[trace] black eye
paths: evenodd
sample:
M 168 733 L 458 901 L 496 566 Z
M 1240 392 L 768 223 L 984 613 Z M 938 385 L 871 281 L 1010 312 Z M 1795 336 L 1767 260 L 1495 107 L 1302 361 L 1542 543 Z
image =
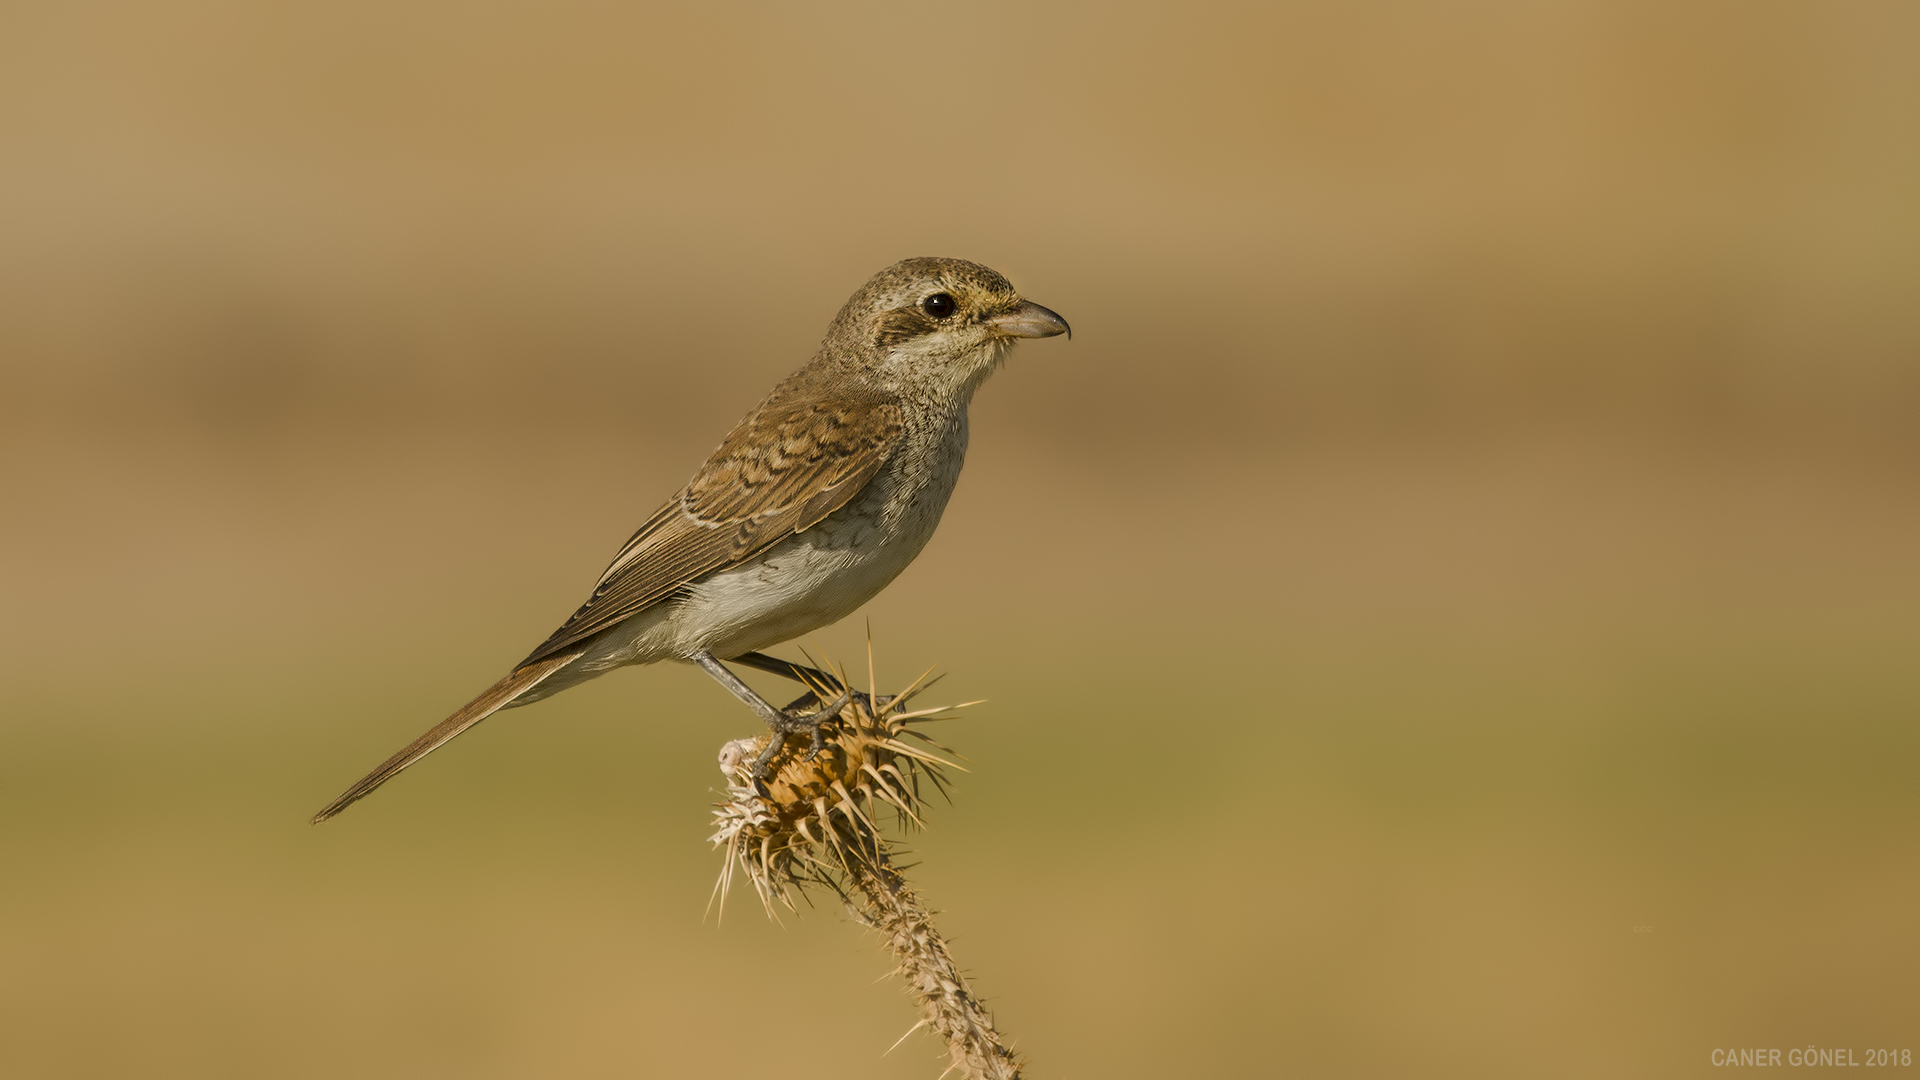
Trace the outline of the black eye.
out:
M 949 294 L 943 292 L 930 295 L 922 301 L 921 306 L 927 314 L 937 319 L 945 319 L 952 315 L 957 306 L 955 299 Z

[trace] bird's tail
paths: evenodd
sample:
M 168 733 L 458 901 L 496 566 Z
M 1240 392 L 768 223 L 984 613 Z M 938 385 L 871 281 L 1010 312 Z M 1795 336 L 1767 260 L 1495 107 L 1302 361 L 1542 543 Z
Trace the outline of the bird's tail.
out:
M 550 657 L 518 668 L 394 755 L 313 816 L 310 822 L 317 824 L 332 817 L 426 755 L 500 709 L 507 706 L 580 656 L 582 651 L 577 650 Z

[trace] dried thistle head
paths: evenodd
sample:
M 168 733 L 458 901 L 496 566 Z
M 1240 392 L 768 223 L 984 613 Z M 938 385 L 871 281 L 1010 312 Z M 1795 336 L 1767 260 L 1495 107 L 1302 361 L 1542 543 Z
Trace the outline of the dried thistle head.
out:
M 714 893 L 723 908 L 736 869 L 745 873 L 771 916 L 775 899 L 792 910 L 795 894 L 810 882 L 824 885 L 846 899 L 845 878 L 856 862 L 869 866 L 878 859 L 882 841 L 879 818 L 884 806 L 903 829 L 921 827 L 922 779 L 945 794 L 945 768 L 961 768 L 933 751 L 951 753 L 913 726 L 952 715 L 948 706 L 910 711 L 905 707 L 925 686 L 925 675 L 899 695 L 855 694 L 837 717 L 821 725 L 822 749 L 816 754 L 806 738 L 790 738 L 769 763 L 767 780 L 756 782 L 748 772 L 772 735 L 732 741 L 721 748 L 719 764 L 728 781 L 727 801 L 715 805 L 712 843 L 725 849 L 725 861 Z M 814 698 L 825 703 L 839 697 L 841 685 L 813 685 Z
M 952 1070 L 969 1080 L 1019 1080 L 1022 1064 L 995 1029 L 991 1017 L 959 969 L 930 915 L 893 861 L 877 820 L 882 806 L 890 807 L 902 829 L 920 826 L 921 778 L 946 793 L 942 769 L 960 767 L 908 740 L 951 754 L 911 725 L 952 715 L 946 708 L 906 711 L 907 702 L 923 688 L 924 676 L 900 695 L 882 699 L 871 690 L 853 696 L 837 717 L 820 727 L 824 745 L 817 754 L 802 740 L 790 740 L 770 761 L 766 780 L 757 783 L 750 771 L 771 736 L 733 741 L 722 748 L 719 763 L 728 780 L 728 801 L 716 805 L 713 844 L 725 848 L 725 862 L 714 892 L 723 906 L 736 868 L 746 873 L 771 917 L 775 898 L 792 910 L 795 895 L 811 882 L 831 888 L 857 920 L 879 933 L 923 1018 L 907 1033 L 926 1026 L 945 1041 Z M 811 686 L 818 701 L 839 700 L 845 676 Z

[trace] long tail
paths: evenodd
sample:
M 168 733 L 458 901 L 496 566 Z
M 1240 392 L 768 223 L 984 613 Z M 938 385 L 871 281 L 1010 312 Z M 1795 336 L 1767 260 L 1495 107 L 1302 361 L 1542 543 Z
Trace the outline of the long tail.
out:
M 580 656 L 582 651 L 577 650 L 544 659 L 517 669 L 394 755 L 313 816 L 311 822 L 316 825 L 334 816 L 434 750 L 524 694 Z

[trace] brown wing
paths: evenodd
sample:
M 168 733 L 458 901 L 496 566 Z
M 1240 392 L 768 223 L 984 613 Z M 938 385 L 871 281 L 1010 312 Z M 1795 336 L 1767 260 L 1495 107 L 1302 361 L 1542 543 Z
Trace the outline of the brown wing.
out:
M 642 611 L 704 575 L 742 563 L 782 539 L 808 528 L 845 504 L 871 480 L 897 442 L 901 429 L 900 409 L 886 400 L 832 401 L 786 393 L 785 386 L 747 417 L 698 471 L 689 485 L 636 532 L 608 567 L 589 600 L 522 663 L 522 667 L 549 658 Z

